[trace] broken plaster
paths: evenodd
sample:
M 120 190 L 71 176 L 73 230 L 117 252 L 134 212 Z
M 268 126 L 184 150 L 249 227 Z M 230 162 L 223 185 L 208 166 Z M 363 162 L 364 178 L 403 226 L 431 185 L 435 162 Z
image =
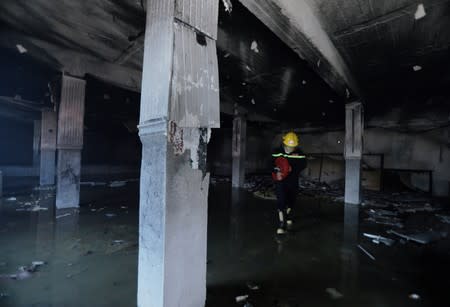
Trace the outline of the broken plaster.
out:
M 173 121 L 169 121 L 169 129 L 168 140 L 170 144 L 172 144 L 175 155 L 182 155 L 189 149 L 192 169 L 199 169 L 206 173 L 206 149 L 211 137 L 211 128 L 191 127 L 180 127 Z

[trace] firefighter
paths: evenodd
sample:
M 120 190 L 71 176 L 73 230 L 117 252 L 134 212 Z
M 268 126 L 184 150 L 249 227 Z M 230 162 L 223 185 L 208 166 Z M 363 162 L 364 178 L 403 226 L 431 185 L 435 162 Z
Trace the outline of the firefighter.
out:
M 272 177 L 275 183 L 275 190 L 277 199 L 277 203 L 279 226 L 277 230 L 277 234 L 286 234 L 287 227 L 291 227 L 293 223 L 292 218 L 292 210 L 295 203 L 298 192 L 298 185 L 300 173 L 302 171 L 306 168 L 306 158 L 303 152 L 298 148 L 299 144 L 298 136 L 293 132 L 284 134 L 282 144 L 272 155 L 274 167 L 272 173 Z

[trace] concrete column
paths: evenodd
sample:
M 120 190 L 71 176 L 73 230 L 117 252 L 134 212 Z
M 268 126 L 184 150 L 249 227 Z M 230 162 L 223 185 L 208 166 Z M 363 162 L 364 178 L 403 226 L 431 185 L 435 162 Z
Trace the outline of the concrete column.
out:
M 148 0 L 145 38 L 139 133 L 143 147 L 140 188 L 138 284 L 137 302 L 139 307 L 200 307 L 205 305 L 206 286 L 207 197 L 210 176 L 206 172 L 206 149 L 212 128 L 219 128 L 220 118 L 216 45 L 218 9 L 218 0 L 204 1 L 170 0 Z
M 247 125 L 246 120 L 242 115 L 236 115 L 233 121 L 232 142 L 232 187 L 239 188 L 243 188 L 245 180 L 245 170 L 246 148 L 246 130 Z
M 63 75 L 62 79 L 61 98 L 58 115 L 58 123 L 57 146 L 58 150 L 57 157 L 57 172 L 56 209 L 79 207 L 80 187 L 81 157 L 81 151 L 83 144 L 84 107 L 85 99 L 85 80 L 80 79 Z
M 41 127 L 40 150 L 40 185 L 42 186 L 55 184 L 56 162 L 56 147 L 57 125 L 57 113 L 53 110 L 43 110 L 42 113 Z
M 361 204 L 361 162 L 363 150 L 364 119 L 363 114 L 363 105 L 359 102 L 346 104 L 346 127 L 345 150 L 345 154 L 344 152 L 346 169 L 345 174 L 345 202 L 351 204 Z
M 40 150 L 41 140 L 40 142 L 41 136 L 41 120 L 34 120 L 34 124 L 33 143 L 33 165 L 34 167 L 38 167 L 40 162 Z

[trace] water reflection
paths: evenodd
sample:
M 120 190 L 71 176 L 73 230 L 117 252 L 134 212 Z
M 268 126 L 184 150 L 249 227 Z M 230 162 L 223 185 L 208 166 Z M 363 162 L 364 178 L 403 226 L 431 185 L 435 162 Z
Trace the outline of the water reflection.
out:
M 359 205 L 345 204 L 344 211 L 344 219 L 343 242 L 341 250 L 341 259 L 342 263 L 341 274 L 341 288 L 346 296 L 351 296 L 357 293 L 358 281 L 358 271 L 359 261 L 357 244 L 358 246 L 359 230 Z
M 244 213 L 245 199 L 244 190 L 237 188 L 232 188 L 231 193 L 230 219 L 230 255 L 238 255 L 243 247 L 243 235 L 245 230 L 244 219 Z

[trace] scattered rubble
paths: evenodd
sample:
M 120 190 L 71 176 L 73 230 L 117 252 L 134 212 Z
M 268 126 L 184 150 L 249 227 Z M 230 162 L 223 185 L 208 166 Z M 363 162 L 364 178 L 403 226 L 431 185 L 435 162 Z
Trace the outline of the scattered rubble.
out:
M 442 233 L 436 232 L 431 230 L 426 232 L 409 234 L 402 233 L 392 230 L 388 230 L 387 233 L 395 235 L 406 240 L 407 241 L 413 241 L 422 244 L 428 244 L 439 240 L 448 235 L 446 233 Z
M 364 236 L 369 238 L 373 240 L 371 241 L 376 244 L 378 244 L 382 243 L 388 246 L 392 246 L 395 242 L 395 240 L 378 235 L 371 234 L 367 233 L 363 233 Z
M 435 216 L 439 218 L 442 223 L 445 223 L 450 224 L 450 216 L 446 215 L 444 215 L 436 214 Z
M 17 271 L 13 274 L 10 274 L 0 275 L 0 279 L 5 279 L 22 280 L 27 279 L 32 277 L 33 273 L 37 272 L 38 268 L 46 264 L 44 261 L 34 261 L 28 266 L 20 266 Z

